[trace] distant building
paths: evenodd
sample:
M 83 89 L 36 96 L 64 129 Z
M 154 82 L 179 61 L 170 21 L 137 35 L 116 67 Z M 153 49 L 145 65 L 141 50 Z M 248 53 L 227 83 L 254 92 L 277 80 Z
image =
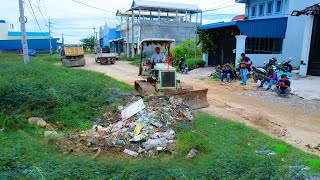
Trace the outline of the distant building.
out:
M 174 45 L 177 45 L 189 38 L 196 41 L 196 29 L 202 22 L 202 10 L 196 5 L 185 4 L 165 2 L 133 0 L 132 5 L 127 11 L 118 11 L 116 15 L 121 18 L 121 24 L 115 30 L 120 33 L 120 37 L 109 41 L 117 48 L 117 51 L 125 52 L 127 54 L 141 54 L 139 46 L 142 40 L 148 38 L 169 38 L 177 40 Z
M 22 50 L 21 37 L 21 32 L 17 32 L 13 31 L 14 29 L 13 25 L 11 24 L 6 23 L 6 21 L 2 20 L 0 20 L 0 50 L 5 50 L 9 51 L 18 50 Z M 26 33 L 27 37 L 27 40 L 29 49 L 40 50 L 50 50 L 49 32 L 28 32 Z M 58 38 L 52 38 L 51 43 L 52 41 L 52 49 L 55 50 L 57 49 L 57 44 Z
M 245 3 L 245 20 L 241 20 L 221 23 L 215 23 L 201 26 L 200 29 L 216 35 L 215 40 L 217 47 L 216 51 L 203 56 L 208 65 L 214 65 L 233 62 L 237 61 L 241 53 L 245 52 L 251 59 L 254 65 L 263 65 L 263 61 L 267 61 L 274 56 L 281 62 L 287 60 L 291 57 L 293 66 L 298 67 L 302 62 L 308 67 L 306 72 L 301 69 L 300 74 L 320 75 L 320 20 L 319 16 L 320 12 L 320 8 L 319 0 L 310 0 L 306 1 L 300 0 L 235 0 L 236 3 Z M 296 10 L 296 14 L 291 14 Z
M 114 45 L 114 43 L 110 43 L 114 41 L 112 40 L 119 39 L 120 37 L 120 32 L 116 30 L 118 29 L 116 28 L 109 28 L 107 24 L 105 24 L 104 27 L 100 27 L 99 40 L 100 46 L 101 48 L 107 46 L 110 48 L 115 48 Z

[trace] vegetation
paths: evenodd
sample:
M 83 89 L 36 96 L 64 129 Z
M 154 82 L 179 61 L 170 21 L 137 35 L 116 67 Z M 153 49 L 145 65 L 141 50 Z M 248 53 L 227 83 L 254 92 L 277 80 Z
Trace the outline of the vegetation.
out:
M 88 49 L 93 50 L 94 48 L 95 39 L 93 35 L 92 37 L 86 38 L 81 39 L 80 42 L 81 42 L 84 49 L 86 50 Z
M 26 118 L 33 116 L 40 116 L 52 123 L 61 123 L 66 133 L 71 129 L 88 128 L 91 122 L 97 117 L 101 116 L 104 111 L 109 110 L 117 101 L 121 101 L 121 95 L 132 90 L 129 86 L 97 73 L 60 67 L 55 64 L 59 61 L 57 56 L 51 60 L 46 56 L 40 56 L 36 58 L 31 58 L 30 64 L 24 65 L 21 57 L 14 55 L 0 55 L 0 100 L 0 129 L 4 127 L 6 131 L 0 132 L 0 179 L 304 179 L 308 177 L 320 177 L 320 158 L 303 152 L 283 142 L 270 137 L 239 123 L 212 116 L 199 112 L 191 125 L 181 122 L 175 129 L 177 133 L 176 152 L 175 157 L 161 152 L 158 158 L 147 158 L 141 157 L 133 158 L 118 152 L 110 150 L 110 154 L 101 154 L 95 161 L 82 154 L 65 154 L 58 151 L 46 140 L 42 136 L 44 129 L 26 123 Z M 199 150 L 196 157 L 192 159 L 185 158 L 191 148 Z M 276 155 L 265 155 L 255 152 L 260 150 L 267 150 L 274 151 Z M 302 171 L 289 166 L 296 167 L 298 165 L 308 166 L 310 170 Z
M 217 47 L 215 43 L 216 35 L 214 33 L 209 30 L 200 30 L 198 31 L 199 37 L 199 42 L 201 42 L 202 46 L 202 52 L 208 54 L 210 52 L 215 52 L 215 51 Z
M 195 67 L 196 65 L 203 64 L 202 55 L 202 50 L 201 46 L 197 46 L 197 59 L 195 62 L 195 51 L 196 41 L 192 41 L 189 37 L 186 41 L 180 42 L 182 43 L 178 46 L 173 47 L 172 49 L 173 53 L 174 51 L 175 57 L 172 58 L 172 61 L 173 65 L 178 65 L 180 61 L 180 58 L 184 58 L 186 63 L 190 69 L 196 68 Z

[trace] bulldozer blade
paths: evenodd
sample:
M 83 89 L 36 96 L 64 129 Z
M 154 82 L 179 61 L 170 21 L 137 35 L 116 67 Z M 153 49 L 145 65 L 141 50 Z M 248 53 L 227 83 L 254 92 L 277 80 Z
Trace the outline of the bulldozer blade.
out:
M 200 90 L 191 90 L 175 91 L 170 93 L 169 95 L 173 97 L 173 99 L 179 102 L 181 102 L 187 105 L 190 109 L 194 110 L 204 108 L 209 107 L 209 102 L 208 104 L 207 97 L 208 89 L 204 89 Z
M 156 90 L 155 86 L 154 86 L 148 82 L 144 80 L 138 80 L 136 81 L 135 82 L 135 86 L 134 84 L 135 89 L 141 93 L 141 94 L 145 94 L 151 92 L 156 92 Z

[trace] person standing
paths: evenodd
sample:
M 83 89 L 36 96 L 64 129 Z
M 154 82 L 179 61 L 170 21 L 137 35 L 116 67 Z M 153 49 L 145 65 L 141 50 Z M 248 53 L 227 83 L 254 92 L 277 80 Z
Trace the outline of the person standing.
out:
M 291 92 L 291 88 L 290 87 L 291 83 L 288 79 L 287 81 L 287 75 L 283 74 L 282 76 L 281 74 L 281 78 L 278 82 L 276 86 L 275 91 L 277 94 L 278 95 L 282 95 L 287 97 L 290 93 Z
M 250 67 L 252 63 L 250 59 L 251 58 L 246 57 L 245 53 L 242 53 L 241 56 L 242 58 L 240 62 L 240 73 L 242 78 L 242 82 L 241 85 L 243 86 L 247 85 L 247 77 L 249 70 Z

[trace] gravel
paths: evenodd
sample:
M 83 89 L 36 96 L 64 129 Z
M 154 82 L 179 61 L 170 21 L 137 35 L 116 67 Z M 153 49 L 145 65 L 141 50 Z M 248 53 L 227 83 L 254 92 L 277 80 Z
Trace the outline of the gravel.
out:
M 274 91 L 267 91 L 264 89 L 253 89 L 255 90 L 245 92 L 245 95 L 248 96 L 258 97 L 266 101 L 289 107 L 294 107 L 302 109 L 306 111 L 313 112 L 319 112 L 320 106 L 320 100 L 307 100 L 303 98 L 299 97 L 295 95 L 291 95 L 288 97 L 284 97 L 276 96 Z

